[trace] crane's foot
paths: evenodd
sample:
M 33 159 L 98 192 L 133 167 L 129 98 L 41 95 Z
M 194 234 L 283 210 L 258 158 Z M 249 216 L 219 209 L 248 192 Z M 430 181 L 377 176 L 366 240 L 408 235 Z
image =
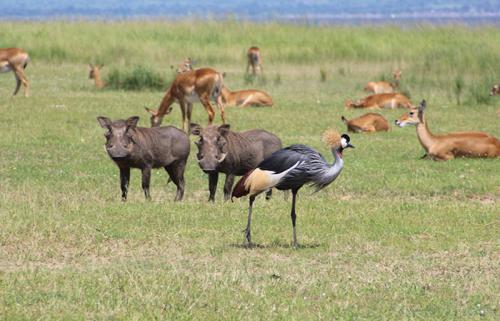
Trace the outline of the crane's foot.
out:
M 252 242 L 251 241 L 251 234 L 250 229 L 247 228 L 243 231 L 245 232 L 246 244 L 247 246 L 251 246 Z

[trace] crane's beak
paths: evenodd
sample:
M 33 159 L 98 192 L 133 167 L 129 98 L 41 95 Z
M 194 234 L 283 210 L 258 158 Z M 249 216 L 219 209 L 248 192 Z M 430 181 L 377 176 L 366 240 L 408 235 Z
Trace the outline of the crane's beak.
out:
M 346 148 L 350 148 L 348 147 L 352 148 L 355 148 L 352 144 L 348 143 L 347 142 Z

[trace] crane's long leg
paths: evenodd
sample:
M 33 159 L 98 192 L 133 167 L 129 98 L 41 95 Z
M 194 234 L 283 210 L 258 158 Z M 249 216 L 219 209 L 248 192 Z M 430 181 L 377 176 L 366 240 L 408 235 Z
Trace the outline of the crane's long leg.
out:
M 291 216 L 293 228 L 293 246 L 296 247 L 298 246 L 296 232 L 296 213 L 295 209 L 296 203 L 296 197 L 298 190 L 292 190 L 292 203 Z
M 253 203 L 255 199 L 255 195 L 254 197 L 253 195 L 249 197 L 249 206 L 248 219 L 247 226 L 245 230 L 245 234 L 248 246 L 249 245 L 251 244 L 251 223 L 252 209 Z

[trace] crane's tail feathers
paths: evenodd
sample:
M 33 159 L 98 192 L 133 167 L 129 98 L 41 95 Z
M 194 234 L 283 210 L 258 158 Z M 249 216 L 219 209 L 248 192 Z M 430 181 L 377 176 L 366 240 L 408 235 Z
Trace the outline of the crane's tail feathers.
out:
M 254 170 L 251 170 L 242 177 L 237 183 L 233 189 L 231 197 L 231 200 L 233 200 L 233 197 L 239 198 L 244 196 L 248 195 L 249 191 L 245 186 L 245 183 L 248 178 L 250 175 Z

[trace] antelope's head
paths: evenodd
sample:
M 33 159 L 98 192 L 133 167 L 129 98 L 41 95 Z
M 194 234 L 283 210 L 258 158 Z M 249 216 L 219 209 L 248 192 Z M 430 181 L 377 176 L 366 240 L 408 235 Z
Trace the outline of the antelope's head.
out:
M 423 100 L 418 108 L 412 107 L 409 111 L 405 113 L 396 120 L 395 121 L 395 125 L 396 125 L 402 128 L 411 125 L 416 125 L 420 123 L 423 123 L 423 113 L 426 106 L 426 102 L 427 101 Z
M 166 111 L 165 113 L 162 113 L 158 110 L 154 110 L 147 107 L 145 107 L 145 110 L 151 115 L 150 119 L 151 123 L 151 127 L 159 127 L 161 124 L 164 116 L 172 111 L 172 106 L 169 106 Z
M 184 59 L 184 61 L 177 66 L 176 72 L 179 74 L 179 73 L 183 73 L 188 71 L 193 70 L 193 65 L 195 62 L 192 58 L 188 57 L 189 58 Z M 171 65 L 171 69 L 174 69 L 174 67 L 175 66 Z
M 393 77 L 395 81 L 400 81 L 401 77 L 401 75 L 402 71 L 399 69 L 395 70 L 393 73 Z
M 500 93 L 500 84 L 497 84 L 493 86 L 491 90 L 490 95 L 491 96 L 499 95 Z
M 99 78 L 100 74 L 100 70 L 105 66 L 103 65 L 97 65 L 89 64 L 89 79 L 94 79 Z

